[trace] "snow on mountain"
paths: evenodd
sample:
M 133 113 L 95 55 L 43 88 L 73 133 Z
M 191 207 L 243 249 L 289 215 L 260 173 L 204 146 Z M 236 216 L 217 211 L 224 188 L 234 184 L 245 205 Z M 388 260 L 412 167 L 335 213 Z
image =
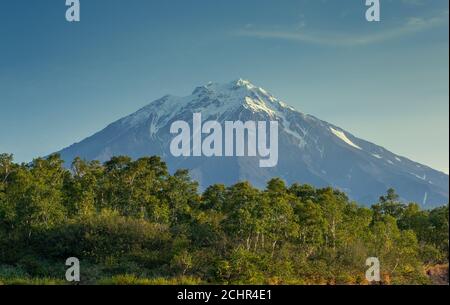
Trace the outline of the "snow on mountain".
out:
M 360 147 L 355 144 L 350 140 L 347 137 L 343 131 L 341 131 L 337 130 L 332 127 L 330 127 L 330 129 L 332 132 L 334 134 L 343 141 L 349 145 L 357 149 L 361 150 L 361 147 Z
M 382 147 L 356 137 L 339 127 L 298 111 L 279 100 L 267 91 L 246 80 L 240 79 L 226 84 L 209 83 L 196 88 L 190 96 L 180 97 L 168 95 L 151 103 L 134 113 L 113 123 L 98 133 L 61 151 L 61 155 L 68 165 L 77 156 L 87 159 L 105 161 L 115 155 L 128 155 L 134 158 L 150 155 L 159 155 L 165 159 L 170 169 L 187 168 L 203 188 L 214 183 L 231 184 L 241 180 L 248 180 L 258 187 L 264 187 L 267 180 L 273 177 L 281 177 L 289 183 L 299 182 L 312 184 L 319 187 L 332 186 L 345 191 L 352 199 L 369 204 L 374 203 L 388 188 L 393 187 L 400 193 L 405 201 L 415 201 L 427 207 L 448 203 L 449 180 L 447 175 L 392 153 Z M 180 119 L 191 123 L 193 113 L 202 113 L 202 120 L 233 121 L 266 121 L 275 120 L 279 122 L 279 164 L 273 168 L 260 168 L 256 157 L 214 157 L 176 158 L 171 155 L 169 149 L 170 142 L 173 137 L 170 133 L 170 124 Z

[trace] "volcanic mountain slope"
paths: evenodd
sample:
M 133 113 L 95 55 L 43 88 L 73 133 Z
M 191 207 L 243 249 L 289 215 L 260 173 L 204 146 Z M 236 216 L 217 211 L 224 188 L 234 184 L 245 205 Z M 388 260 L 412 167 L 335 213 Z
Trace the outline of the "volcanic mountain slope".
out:
M 244 180 L 248 180 L 257 187 L 264 187 L 266 182 L 273 177 L 281 177 L 288 183 L 298 182 L 311 184 L 318 187 L 331 186 L 340 189 L 348 194 L 350 198 L 365 204 L 372 204 L 391 187 L 395 188 L 405 201 L 414 201 L 427 208 L 448 203 L 449 179 L 447 175 L 393 153 L 379 146 L 358 138 L 339 127 L 298 111 L 282 102 L 263 89 L 254 85 L 248 81 L 240 79 L 227 84 L 212 83 L 196 88 L 190 96 L 180 97 L 168 95 L 151 103 L 138 111 L 113 123 L 94 135 L 59 152 L 68 165 L 77 156 L 89 160 L 108 161 L 112 156 L 125 155 L 135 158 L 152 155 L 160 155 L 167 163 L 170 170 L 185 168 L 190 170 L 192 177 L 198 181 L 203 188 L 215 183 L 223 183 L 228 185 Z M 216 120 L 222 123 L 226 121 L 264 121 L 277 120 L 279 124 L 279 161 L 277 166 L 272 168 L 259 168 L 260 157 L 173 157 L 170 151 L 170 143 L 175 135 L 170 133 L 171 124 L 175 121 L 183 120 L 192 124 L 193 113 L 201 113 L 203 121 Z

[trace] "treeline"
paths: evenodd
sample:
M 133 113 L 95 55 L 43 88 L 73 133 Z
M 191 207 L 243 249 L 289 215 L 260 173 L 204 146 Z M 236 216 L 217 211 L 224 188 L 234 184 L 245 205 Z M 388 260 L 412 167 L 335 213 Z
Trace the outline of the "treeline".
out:
M 258 190 L 245 181 L 229 187 L 214 184 L 200 194 L 197 183 L 191 180 L 187 171 L 181 169 L 172 175 L 159 157 L 142 158 L 135 161 L 127 157 L 115 157 L 103 164 L 75 159 L 70 170 L 64 168 L 63 162 L 58 155 L 36 159 L 30 164 L 15 164 L 11 155 L 2 154 L 0 158 L 0 283 L 58 283 L 65 278 L 65 259 L 76 256 L 81 262 L 81 279 L 84 284 L 107 283 L 139 284 L 190 283 L 258 284 L 365 284 L 366 258 L 377 257 L 381 263 L 382 280 L 384 284 L 422 284 L 431 283 L 425 272 L 426 265 L 447 264 L 449 245 L 449 211 L 447 206 L 429 211 L 422 211 L 417 204 L 401 204 L 392 188 L 370 209 L 350 201 L 344 193 L 331 188 L 318 189 L 308 185 L 295 184 L 288 186 L 281 180 L 276 178 L 269 181 L 265 190 Z

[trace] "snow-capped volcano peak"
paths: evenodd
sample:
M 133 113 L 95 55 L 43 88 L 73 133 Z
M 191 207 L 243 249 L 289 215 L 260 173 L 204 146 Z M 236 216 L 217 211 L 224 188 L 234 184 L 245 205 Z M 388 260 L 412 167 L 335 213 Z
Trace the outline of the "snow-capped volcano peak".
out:
M 243 79 L 239 79 L 223 84 L 210 82 L 205 85 L 196 87 L 190 96 L 180 97 L 171 95 L 167 95 L 153 102 L 131 115 L 121 120 L 122 124 L 131 128 L 136 125 L 146 121 L 151 120 L 154 125 L 154 130 L 158 130 L 157 126 L 162 126 L 177 117 L 183 117 L 186 112 L 201 112 L 205 119 L 212 118 L 219 119 L 223 119 L 240 111 L 248 111 L 264 115 L 268 115 L 272 118 L 279 117 L 279 111 L 289 107 L 281 102 L 272 95 L 262 88 L 256 86 L 249 81 Z
M 258 88 L 258 87 L 254 85 L 251 81 L 244 79 L 240 78 L 224 84 L 222 84 L 213 82 L 209 82 L 208 84 L 197 88 L 203 88 L 208 89 L 213 91 L 232 90 L 236 90 L 243 89 L 250 90 Z
M 222 95 L 226 96 L 228 95 L 232 95 L 235 97 L 239 97 L 243 95 L 247 95 L 252 93 L 258 93 L 263 94 L 269 96 L 268 92 L 261 88 L 256 86 L 249 81 L 243 79 L 239 79 L 224 84 L 211 82 L 205 85 L 197 87 L 192 94 L 192 95 L 196 96 L 204 94 L 210 94 L 219 96 Z
M 234 82 L 236 87 L 244 87 L 248 89 L 252 89 L 256 88 L 256 86 L 252 84 L 249 80 L 246 80 L 241 78 L 235 81 Z
M 136 113 L 132 115 L 134 122 L 136 117 L 144 118 L 150 114 L 150 113 L 166 120 L 169 120 L 183 112 L 187 111 L 194 112 L 202 112 L 204 118 L 214 117 L 217 118 L 223 118 L 230 114 L 243 109 L 256 113 L 265 114 L 271 117 L 279 117 L 278 113 L 284 109 L 295 110 L 281 102 L 266 90 L 253 84 L 249 80 L 240 79 L 224 84 L 210 82 L 205 85 L 196 87 L 190 96 L 178 97 L 168 95 L 160 99 L 153 102 Z
M 351 198 L 366 203 L 372 203 L 390 187 L 395 187 L 405 200 L 420 202 L 424 205 L 433 205 L 448 202 L 448 176 L 412 161 L 392 153 L 381 147 L 356 137 L 339 127 L 300 112 L 284 103 L 262 88 L 245 79 L 239 79 L 223 84 L 210 82 L 195 89 L 190 95 L 183 97 L 167 95 L 149 104 L 135 113 L 117 121 L 93 136 L 62 151 L 61 156 L 69 163 L 77 156 L 87 159 L 105 161 L 113 156 L 128 155 L 134 158 L 151 155 L 161 155 L 168 163 L 170 169 L 189 168 L 193 176 L 203 186 L 219 183 L 231 184 L 237 181 L 248 180 L 261 188 L 271 177 L 281 177 L 289 183 L 297 182 L 308 183 L 318 186 L 333 186 L 346 192 Z M 276 168 L 262 170 L 258 164 L 260 159 L 244 158 L 172 158 L 168 148 L 173 136 L 169 130 L 174 121 L 192 122 L 194 113 L 200 113 L 203 121 L 267 121 L 279 121 L 279 162 Z

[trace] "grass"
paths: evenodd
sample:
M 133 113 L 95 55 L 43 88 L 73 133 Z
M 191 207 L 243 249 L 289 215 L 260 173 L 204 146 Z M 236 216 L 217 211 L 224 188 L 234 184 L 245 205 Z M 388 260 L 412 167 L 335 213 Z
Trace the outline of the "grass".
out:
M 114 276 L 110 278 L 104 278 L 98 281 L 97 284 L 102 285 L 198 285 L 203 284 L 201 280 L 197 278 L 182 276 L 184 277 L 166 278 L 161 277 L 152 279 L 146 278 L 140 278 L 134 275 L 129 274 L 127 275 L 120 275 Z
M 64 281 L 59 279 L 49 278 L 12 278 L 8 279 L 0 278 L 0 285 L 7 285 L 18 286 L 22 285 L 24 286 L 45 285 L 64 285 L 68 283 Z

